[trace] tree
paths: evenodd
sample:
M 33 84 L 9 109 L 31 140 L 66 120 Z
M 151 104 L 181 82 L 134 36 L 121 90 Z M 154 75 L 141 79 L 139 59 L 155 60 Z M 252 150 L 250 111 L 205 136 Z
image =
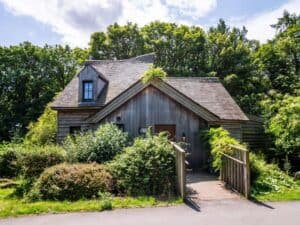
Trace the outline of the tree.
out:
M 74 57 L 71 49 L 67 46 L 47 46 L 41 47 L 35 46 L 28 42 L 25 42 L 19 45 L 7 47 L 0 47 L 0 140 L 9 140 L 18 129 L 21 135 L 25 133 L 28 125 L 31 121 L 35 121 L 41 114 L 44 110 L 46 104 L 54 97 L 55 93 L 61 91 L 74 75 L 77 69 L 77 63 Z
M 270 26 L 274 28 L 280 33 L 287 31 L 285 30 L 291 26 L 298 25 L 300 24 L 300 15 L 292 14 L 285 10 L 282 17 L 278 18 L 278 20 L 276 24 L 273 24 Z
M 300 60 L 299 56 L 300 48 L 300 39 L 296 35 L 297 29 L 299 32 L 300 24 L 288 28 L 285 32 L 280 34 L 276 38 L 261 46 L 255 54 L 258 64 L 258 69 L 263 73 L 267 75 L 270 80 L 271 88 L 283 94 L 287 93 L 292 94 L 299 85 L 300 69 Z
M 38 119 L 36 122 L 31 122 L 28 127 L 28 131 L 25 137 L 25 143 L 30 144 L 44 145 L 45 144 L 55 143 L 56 141 L 57 125 L 57 112 L 51 109 L 49 104 L 48 104 L 43 113 Z
M 270 117 L 266 125 L 267 131 L 269 133 L 275 138 L 275 143 L 278 155 L 282 155 L 287 156 L 292 153 L 296 153 L 300 148 L 300 96 L 292 96 L 288 95 L 282 96 L 279 95 L 275 100 L 266 100 L 264 103 L 265 108 L 267 113 L 264 114 Z
M 89 52 L 88 49 L 82 49 L 77 47 L 72 50 L 72 56 L 76 61 L 78 65 L 83 65 L 86 60 L 88 60 L 89 56 Z
M 124 59 L 132 57 L 139 55 L 144 54 L 144 40 L 137 25 L 138 24 L 128 23 L 124 26 L 118 25 L 116 22 L 115 24 L 108 26 L 106 33 L 102 32 L 96 32 L 91 35 L 91 39 L 89 44 L 90 46 L 90 54 L 93 59 Z
M 96 32 L 91 35 L 91 36 L 89 44 L 89 55 L 90 55 L 92 59 L 99 59 L 97 60 L 104 59 L 108 59 L 108 47 L 106 41 L 106 34 L 103 32 Z
M 280 93 L 285 94 L 294 94 L 294 90 L 300 86 L 300 59 L 299 55 L 300 49 L 300 36 L 299 32 L 300 28 L 300 15 L 291 14 L 284 10 L 283 16 L 279 18 L 277 24 L 270 25 L 278 31 L 278 32 L 275 38 L 267 43 L 261 46 L 255 54 L 255 57 L 258 63 L 258 69 L 269 77 L 271 85 L 270 89 L 271 88 Z
M 166 23 L 157 21 L 144 26 L 142 29 L 143 36 L 145 39 L 145 47 L 147 51 L 156 53 L 156 60 L 155 62 L 156 66 L 161 67 L 171 76 L 204 76 L 206 65 L 206 36 L 204 31 L 199 27 L 190 27 L 183 25 L 179 26 L 173 23 Z
M 268 88 L 268 78 L 258 71 L 256 69 L 256 63 L 253 59 L 253 54 L 259 46 L 257 42 L 248 40 L 246 37 L 247 31 L 245 28 L 241 29 L 233 28 L 228 27 L 225 22 L 221 19 L 216 27 L 211 27 L 208 32 L 208 38 L 207 69 L 208 74 L 219 77 L 232 96 L 236 99 L 239 104 L 247 113 L 258 114 L 260 109 L 257 104 L 267 90 Z

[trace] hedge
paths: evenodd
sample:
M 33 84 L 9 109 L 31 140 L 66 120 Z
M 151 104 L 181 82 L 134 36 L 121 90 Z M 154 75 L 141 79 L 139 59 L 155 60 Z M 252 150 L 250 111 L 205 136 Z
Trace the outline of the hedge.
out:
M 41 175 L 37 181 L 32 191 L 39 194 L 42 199 L 59 200 L 76 200 L 84 198 L 90 198 L 97 197 L 99 193 L 104 192 L 109 192 L 113 190 L 113 181 L 112 177 L 108 171 L 106 170 L 104 166 L 94 163 L 92 164 L 62 164 L 51 167 L 45 170 Z

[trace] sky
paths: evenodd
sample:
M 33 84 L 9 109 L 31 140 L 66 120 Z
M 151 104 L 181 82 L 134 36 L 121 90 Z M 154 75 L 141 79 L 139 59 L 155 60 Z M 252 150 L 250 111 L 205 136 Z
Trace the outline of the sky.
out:
M 276 23 L 278 17 L 282 16 L 283 10 L 287 10 L 292 13 L 300 13 L 300 0 L 0 0 L 0 45 L 5 46 L 14 45 L 24 41 L 29 41 L 38 45 L 51 44 L 68 44 L 73 47 L 87 47 L 91 33 L 97 31 L 105 31 L 107 26 L 115 22 L 122 24 L 129 22 L 134 22 L 141 26 L 155 20 L 182 24 L 199 26 L 206 30 L 211 26 L 216 25 L 219 19 L 223 18 L 228 25 L 239 27 L 245 26 L 248 30 L 247 38 L 256 39 L 263 43 L 274 36 L 275 32 L 269 25 Z

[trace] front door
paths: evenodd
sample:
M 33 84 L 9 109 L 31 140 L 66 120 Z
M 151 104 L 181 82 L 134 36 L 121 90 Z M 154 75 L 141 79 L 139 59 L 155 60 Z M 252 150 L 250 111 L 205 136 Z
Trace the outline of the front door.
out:
M 168 133 L 168 138 L 173 141 L 175 140 L 176 132 L 176 125 L 170 125 L 160 124 L 156 124 L 154 127 L 154 132 L 157 133 L 163 132 L 163 131 Z

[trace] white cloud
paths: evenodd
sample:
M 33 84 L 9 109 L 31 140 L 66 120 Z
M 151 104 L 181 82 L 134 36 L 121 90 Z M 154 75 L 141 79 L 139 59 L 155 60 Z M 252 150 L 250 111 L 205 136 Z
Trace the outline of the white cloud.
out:
M 161 20 L 173 22 L 191 21 L 206 15 L 217 6 L 216 0 L 127 0 L 40 0 L 0 0 L 5 5 L 6 9 L 16 15 L 29 16 L 42 23 L 49 25 L 55 33 L 62 35 L 62 42 L 67 43 L 73 46 L 87 46 L 91 32 L 103 30 L 111 23 L 117 22 L 122 24 L 128 21 L 135 22 L 142 25 L 154 20 Z
M 257 39 L 264 43 L 265 42 L 269 39 L 273 38 L 275 34 L 275 29 L 271 28 L 270 25 L 276 23 L 278 18 L 282 16 L 284 10 L 286 10 L 290 12 L 291 13 L 299 13 L 300 5 L 300 0 L 291 0 L 289 1 L 278 8 L 274 10 L 264 12 L 253 16 L 253 17 L 243 20 L 239 21 L 241 22 L 236 23 L 236 25 L 244 25 L 248 30 L 248 32 L 247 37 L 251 39 Z
M 198 0 L 194 1 L 188 0 L 165 0 L 166 5 L 174 9 L 178 12 L 179 16 L 191 17 L 196 20 L 200 17 L 202 17 L 208 13 L 217 6 L 217 1 L 215 0 L 208 1 L 206 0 Z

